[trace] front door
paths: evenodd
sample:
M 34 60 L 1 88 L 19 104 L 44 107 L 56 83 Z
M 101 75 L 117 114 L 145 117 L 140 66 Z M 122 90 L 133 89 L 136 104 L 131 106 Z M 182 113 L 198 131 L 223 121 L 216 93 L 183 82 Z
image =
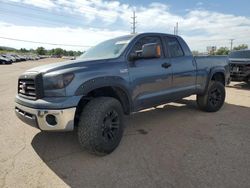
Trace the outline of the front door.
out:
M 131 53 L 135 53 L 141 50 L 143 45 L 150 43 L 156 43 L 160 45 L 161 51 L 161 55 L 159 58 L 145 59 L 140 59 L 130 62 L 129 71 L 130 78 L 132 89 L 132 96 L 134 103 L 135 110 L 139 110 L 145 108 L 150 107 L 153 105 L 159 104 L 164 101 L 167 90 L 171 88 L 172 82 L 172 68 L 169 60 L 165 55 L 163 51 L 162 39 L 158 36 L 147 36 L 139 39 L 135 44 L 131 52 Z

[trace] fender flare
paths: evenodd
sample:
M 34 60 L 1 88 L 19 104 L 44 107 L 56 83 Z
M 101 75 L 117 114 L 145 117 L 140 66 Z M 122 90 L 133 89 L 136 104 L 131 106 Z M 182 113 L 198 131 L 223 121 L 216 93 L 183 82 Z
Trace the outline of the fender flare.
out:
M 89 92 L 90 92 L 96 89 L 104 87 L 109 87 L 118 88 L 122 90 L 126 95 L 126 96 L 128 99 L 130 110 L 132 109 L 132 101 L 130 93 L 128 87 L 129 89 L 129 83 L 125 80 L 122 78 L 118 76 L 106 76 L 102 77 L 99 77 L 88 80 L 81 84 L 76 91 L 75 94 L 77 96 L 81 95 L 82 96 L 87 96 Z
M 226 82 L 226 73 L 225 68 L 221 67 L 213 67 L 208 74 L 208 75 L 207 79 L 204 93 L 206 93 L 208 89 L 209 84 L 212 79 L 213 75 L 217 73 L 222 73 L 224 76 Z

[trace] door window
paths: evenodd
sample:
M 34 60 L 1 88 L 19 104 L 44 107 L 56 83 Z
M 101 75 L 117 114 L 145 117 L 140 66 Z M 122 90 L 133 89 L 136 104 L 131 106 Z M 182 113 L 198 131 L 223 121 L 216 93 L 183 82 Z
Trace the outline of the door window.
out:
M 162 45 L 160 37 L 152 36 L 146 36 L 148 37 L 144 37 L 138 40 L 135 44 L 133 48 L 132 53 L 136 53 L 135 54 L 142 50 L 142 46 L 146 44 L 152 43 L 156 43 L 160 45 L 160 51 L 163 52 L 162 49 Z M 161 52 L 161 58 L 163 54 Z
M 171 57 L 179 57 L 184 56 L 183 50 L 182 49 L 179 43 L 176 38 L 172 37 L 166 37 L 167 45 Z

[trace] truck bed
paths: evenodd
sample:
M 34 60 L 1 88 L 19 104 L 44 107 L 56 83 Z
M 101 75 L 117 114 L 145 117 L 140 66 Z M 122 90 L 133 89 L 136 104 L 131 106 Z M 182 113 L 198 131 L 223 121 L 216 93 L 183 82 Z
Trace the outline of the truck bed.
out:
M 228 56 L 195 56 L 194 58 L 196 62 L 197 74 L 197 79 L 196 81 L 199 89 L 200 88 L 202 90 L 206 87 L 206 83 L 207 77 L 204 75 L 209 75 L 210 71 L 218 67 L 224 67 L 225 69 L 225 71 L 229 72 L 229 65 Z M 227 78 L 225 78 L 226 84 L 229 84 L 229 74 Z

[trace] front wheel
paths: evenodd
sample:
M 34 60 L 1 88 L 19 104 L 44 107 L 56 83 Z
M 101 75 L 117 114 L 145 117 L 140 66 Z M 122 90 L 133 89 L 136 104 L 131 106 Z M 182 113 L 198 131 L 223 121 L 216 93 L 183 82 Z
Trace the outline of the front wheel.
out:
M 200 109 L 204 111 L 211 112 L 215 112 L 219 110 L 223 105 L 225 100 L 225 88 L 223 84 L 219 82 L 215 81 L 211 81 L 208 87 L 208 88 L 207 92 L 203 95 L 197 95 L 197 104 Z
M 78 139 L 80 144 L 82 148 L 88 151 L 97 155 L 105 155 L 110 153 L 116 149 L 120 142 L 122 137 L 124 128 L 123 123 L 123 111 L 121 105 L 119 101 L 113 98 L 109 97 L 99 97 L 101 98 L 96 98 L 87 103 L 83 110 L 81 114 L 80 119 L 78 126 Z

